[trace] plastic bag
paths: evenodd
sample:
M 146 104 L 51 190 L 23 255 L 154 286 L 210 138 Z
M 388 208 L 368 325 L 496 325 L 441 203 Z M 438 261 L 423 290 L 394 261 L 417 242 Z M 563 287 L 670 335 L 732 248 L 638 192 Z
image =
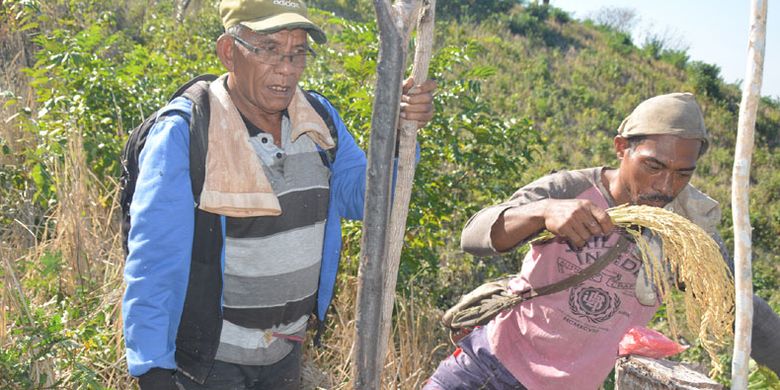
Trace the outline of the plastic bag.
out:
M 633 327 L 628 331 L 619 344 L 619 356 L 634 355 L 644 356 L 659 359 L 674 355 L 686 350 L 689 347 L 681 345 L 662 334 L 654 330 L 643 327 Z

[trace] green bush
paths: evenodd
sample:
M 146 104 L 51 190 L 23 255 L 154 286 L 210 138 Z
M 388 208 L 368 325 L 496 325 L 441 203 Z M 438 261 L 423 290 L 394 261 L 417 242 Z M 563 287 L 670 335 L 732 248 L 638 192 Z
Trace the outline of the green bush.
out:
M 632 52 L 635 48 L 631 39 L 630 34 L 618 31 L 608 31 L 607 36 L 607 44 L 609 48 L 620 54 L 626 55 Z
M 501 17 L 507 25 L 510 32 L 514 34 L 524 36 L 530 39 L 541 42 L 545 45 L 555 47 L 568 47 L 571 40 L 561 35 L 557 28 L 548 24 L 548 20 L 553 20 L 559 24 L 564 24 L 569 21 L 569 17 L 566 12 L 548 5 L 541 5 L 537 3 L 532 3 L 520 9 L 518 8 L 506 15 Z
M 717 65 L 705 63 L 700 61 L 695 61 L 690 63 L 689 63 L 686 69 L 689 81 L 697 94 L 705 95 L 715 100 L 724 99 L 721 90 L 720 69 Z
M 569 23 L 572 19 L 571 15 L 567 12 L 559 8 L 554 7 L 550 7 L 549 14 L 550 12 L 550 18 L 556 22 L 562 24 Z
M 544 20 L 540 20 L 537 16 L 527 12 L 518 12 L 511 16 L 508 21 L 510 30 L 513 34 L 522 35 L 530 37 L 535 36 L 540 37 L 542 32 L 545 28 L 545 24 Z
M 523 0 L 456 0 L 454 1 L 445 1 L 437 2 L 437 8 L 436 13 L 445 19 L 453 19 L 458 20 L 463 19 L 480 20 L 490 15 L 506 13 L 516 5 L 523 3 Z
M 757 115 L 755 127 L 756 135 L 762 143 L 766 143 L 768 147 L 773 149 L 780 145 L 780 99 L 768 97 L 762 97 L 760 103 L 759 108 L 761 115 Z
M 672 65 L 678 69 L 684 69 L 688 62 L 689 56 L 686 50 L 666 50 L 661 53 L 660 57 L 661 61 L 663 61 Z

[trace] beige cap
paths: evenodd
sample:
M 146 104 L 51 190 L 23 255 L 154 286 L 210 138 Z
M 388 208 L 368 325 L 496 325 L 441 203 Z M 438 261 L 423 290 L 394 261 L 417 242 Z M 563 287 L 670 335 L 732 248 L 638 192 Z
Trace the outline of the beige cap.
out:
M 668 134 L 688 139 L 700 139 L 703 143 L 700 153 L 704 153 L 708 147 L 708 133 L 705 126 L 702 112 L 692 93 L 672 93 L 654 97 L 646 100 L 639 104 L 634 110 L 621 124 L 618 130 L 618 134 L 623 137 L 628 138 L 639 136 Z
M 258 32 L 267 33 L 273 33 L 285 29 L 293 29 L 300 28 L 306 30 L 314 41 L 321 44 L 327 42 L 327 37 L 321 29 L 308 19 L 307 7 L 303 1 L 297 0 L 221 0 L 219 9 L 224 28 L 227 29 L 235 25 L 240 24 Z

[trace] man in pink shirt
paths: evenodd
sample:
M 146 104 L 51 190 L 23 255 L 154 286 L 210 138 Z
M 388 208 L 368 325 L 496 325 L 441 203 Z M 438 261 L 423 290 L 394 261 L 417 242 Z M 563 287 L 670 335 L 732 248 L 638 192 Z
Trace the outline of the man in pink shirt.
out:
M 483 209 L 471 218 L 464 229 L 461 242 L 464 251 L 483 256 L 505 253 L 521 246 L 547 228 L 559 239 L 532 246 L 523 263 L 521 271 L 509 284 L 510 290 L 516 292 L 550 285 L 582 271 L 615 245 L 620 237 L 604 209 L 627 203 L 664 207 L 688 218 L 708 232 L 725 249 L 717 231 L 720 215 L 719 204 L 689 184 L 699 158 L 708 148 L 708 137 L 701 110 L 690 93 L 675 93 L 651 98 L 641 103 L 622 123 L 614 140 L 615 153 L 620 161 L 619 169 L 604 167 L 554 173 L 522 187 L 506 202 Z M 646 325 L 653 317 L 661 301 L 650 290 L 650 299 L 637 279 L 643 277 L 640 257 L 632 245 L 594 276 L 563 291 L 534 298 L 502 312 L 485 327 L 478 328 L 461 341 L 455 354 L 443 361 L 424 389 L 597 389 L 612 369 L 621 338 L 633 326 Z M 780 336 L 780 319 L 762 299 L 755 297 L 754 302 L 755 321 L 752 358 L 780 373 Z

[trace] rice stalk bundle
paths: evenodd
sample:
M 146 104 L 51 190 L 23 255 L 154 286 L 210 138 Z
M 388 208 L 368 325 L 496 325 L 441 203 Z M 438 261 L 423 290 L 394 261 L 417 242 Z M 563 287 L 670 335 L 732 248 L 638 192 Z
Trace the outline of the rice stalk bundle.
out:
M 722 370 L 716 354 L 733 336 L 735 296 L 733 279 L 717 243 L 701 228 L 684 217 L 662 208 L 640 205 L 624 205 L 606 210 L 614 224 L 632 236 L 641 255 L 644 269 L 667 308 L 667 315 L 673 336 L 677 339 L 677 327 L 674 315 L 678 309 L 673 298 L 673 288 L 679 286 L 683 290 L 684 312 L 688 329 L 699 337 L 700 343 L 710 356 L 715 372 Z M 658 257 L 652 249 L 647 235 L 642 234 L 644 229 L 649 229 L 660 241 L 664 259 Z M 533 241 L 543 241 L 555 237 L 551 232 L 545 231 Z

